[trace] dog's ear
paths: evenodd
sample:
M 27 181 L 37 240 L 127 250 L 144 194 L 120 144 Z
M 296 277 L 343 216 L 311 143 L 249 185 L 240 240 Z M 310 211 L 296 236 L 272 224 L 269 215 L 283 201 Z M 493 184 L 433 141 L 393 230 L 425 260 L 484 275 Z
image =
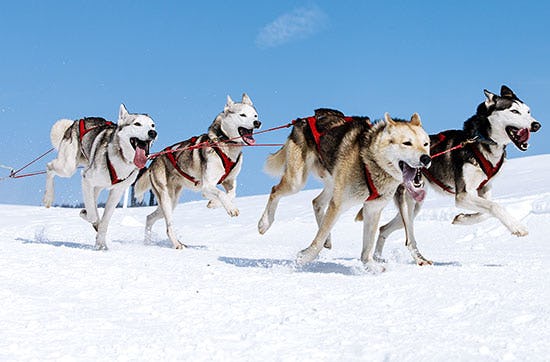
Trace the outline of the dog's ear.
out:
M 128 112 L 124 104 L 121 103 L 119 110 L 119 120 L 124 120 L 129 113 Z
M 484 89 L 484 93 L 487 99 L 485 100 L 485 104 L 487 108 L 495 104 L 496 98 L 497 97 L 499 97 L 495 94 L 494 94 L 486 89 Z
M 227 100 L 226 104 L 224 108 L 224 112 L 228 112 L 231 107 L 232 106 L 234 105 L 234 101 L 232 99 L 228 94 L 227 96 Z
M 411 125 L 416 126 L 417 126 L 421 127 L 422 125 L 421 120 L 419 114 L 415 112 L 412 116 L 410 121 Z
M 387 111 L 384 115 L 384 118 L 388 125 L 392 125 L 393 126 L 395 125 L 395 121 L 391 118 L 388 112 Z
M 245 93 L 243 93 L 242 98 L 242 99 L 241 103 L 246 104 L 250 106 L 253 106 L 253 104 L 249 96 Z
M 506 85 L 502 85 L 501 87 L 500 94 L 501 97 L 516 98 L 516 96 L 512 90 L 508 87 Z

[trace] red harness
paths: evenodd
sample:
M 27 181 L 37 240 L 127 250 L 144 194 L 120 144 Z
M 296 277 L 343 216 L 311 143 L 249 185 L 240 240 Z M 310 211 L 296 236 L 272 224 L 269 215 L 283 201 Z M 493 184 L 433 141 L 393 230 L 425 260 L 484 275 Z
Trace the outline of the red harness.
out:
M 236 161 L 232 161 L 229 156 L 228 156 L 216 145 L 211 146 L 220 158 L 222 162 L 224 169 L 224 173 L 217 183 L 220 184 L 224 181 L 234 168 L 240 160 L 241 154 L 240 154 Z M 168 146 L 164 151 L 169 161 L 179 174 L 185 178 L 190 181 L 196 186 L 200 185 L 200 180 L 197 180 L 196 178 L 182 170 L 177 163 L 177 159 L 174 155 L 172 150 L 174 146 Z M 199 137 L 193 137 L 187 141 L 191 142 L 191 146 L 195 145 L 195 144 Z
M 115 126 L 114 122 L 109 121 L 105 121 L 105 122 L 92 127 L 86 129 L 85 119 L 79 119 L 79 141 L 82 142 L 84 136 L 91 131 L 98 128 L 107 128 Z M 106 162 L 109 173 L 111 184 L 114 185 L 122 182 L 126 180 L 132 173 L 127 177 L 123 179 L 119 179 L 117 175 L 116 171 L 109 158 L 108 151 L 106 154 Z M 89 157 L 84 154 L 87 158 Z
M 114 123 L 109 121 L 105 121 L 105 123 L 100 124 L 87 129 L 85 127 L 85 119 L 80 119 L 79 122 L 79 141 L 82 142 L 83 137 L 89 132 L 97 128 L 106 128 L 111 127 L 116 125 Z
M 487 177 L 486 180 L 482 181 L 476 190 L 479 190 L 484 187 L 487 183 L 494 175 L 498 173 L 503 163 L 504 159 L 504 153 L 498 162 L 495 166 L 491 163 L 473 143 L 468 143 L 466 144 L 472 152 L 476 160 L 480 166 L 482 170 Z M 423 173 L 430 181 L 438 186 L 445 191 L 452 194 L 457 193 L 450 186 L 446 185 L 440 180 L 436 178 L 433 174 L 429 172 L 427 168 L 423 168 L 422 171 Z M 445 140 L 445 135 L 441 133 L 438 136 L 438 142 L 430 147 L 432 148 L 444 140 Z
M 322 158 L 320 151 L 320 147 L 321 137 L 327 133 L 319 132 L 317 125 L 317 119 L 314 115 L 310 117 L 306 118 L 306 120 L 311 131 L 314 139 L 319 156 Z M 369 191 L 369 195 L 366 201 L 370 201 L 378 198 L 381 196 L 378 191 L 375 185 L 369 170 L 366 164 L 364 166 L 364 172 L 366 179 L 367 187 Z M 350 122 L 354 120 L 354 117 L 349 117 L 347 116 L 342 118 L 344 118 L 345 122 Z M 369 125 L 372 126 L 372 125 L 369 121 Z M 331 130 L 329 129 L 327 132 Z

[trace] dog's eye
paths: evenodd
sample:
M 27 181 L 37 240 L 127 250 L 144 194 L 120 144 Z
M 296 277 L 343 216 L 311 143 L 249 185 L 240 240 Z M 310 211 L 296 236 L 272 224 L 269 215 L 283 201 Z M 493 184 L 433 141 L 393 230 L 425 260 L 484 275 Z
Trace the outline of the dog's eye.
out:
M 404 142 L 403 141 L 403 145 L 408 146 L 412 146 L 412 142 L 408 141 Z
M 258 117 L 257 113 L 255 116 L 254 114 L 254 118 L 258 118 Z
M 142 126 L 141 123 L 137 122 L 133 124 L 136 126 Z
M 521 114 L 518 110 L 512 109 L 511 111 L 512 113 L 520 115 Z
M 428 147 L 429 143 L 424 143 L 424 147 Z
M 246 114 L 243 113 L 239 115 L 242 117 L 246 117 Z

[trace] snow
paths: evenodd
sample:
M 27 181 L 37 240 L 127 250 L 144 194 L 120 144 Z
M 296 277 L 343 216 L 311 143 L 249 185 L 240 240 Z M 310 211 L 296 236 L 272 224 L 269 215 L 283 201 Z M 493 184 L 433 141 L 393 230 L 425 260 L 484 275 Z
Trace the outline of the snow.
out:
M 435 262 L 433 266 L 416 267 L 403 243 L 403 232 L 396 232 L 389 238 L 385 248 L 386 272 L 372 275 L 359 262 L 362 226 L 352 221 L 357 207 L 343 215 L 333 230 L 333 249 L 323 251 L 318 261 L 298 269 L 294 263 L 295 254 L 310 243 L 316 230 L 310 202 L 319 190 L 304 191 L 281 201 L 275 223 L 266 235 L 260 236 L 255 229 L 268 195 L 237 198 L 240 216 L 232 219 L 224 211 L 207 209 L 205 200 L 179 204 L 174 215 L 179 237 L 191 247 L 183 251 L 171 249 L 161 221 L 155 225 L 153 244 L 143 245 L 144 219 L 152 208 L 116 209 L 108 234 L 109 251 L 94 251 L 94 230 L 79 217 L 77 209 L 0 205 L 0 360 L 252 360 L 256 361 L 445 360 L 547 360 L 550 353 L 550 285 L 546 279 L 550 274 L 548 232 L 550 221 L 550 154 L 509 160 L 494 183 L 494 197 L 529 228 L 530 234 L 522 239 L 511 235 L 495 218 L 477 225 L 457 226 L 449 223 L 457 212 L 452 199 L 431 191 L 415 226 L 420 251 Z M 396 210 L 388 206 L 382 221 L 388 221 Z

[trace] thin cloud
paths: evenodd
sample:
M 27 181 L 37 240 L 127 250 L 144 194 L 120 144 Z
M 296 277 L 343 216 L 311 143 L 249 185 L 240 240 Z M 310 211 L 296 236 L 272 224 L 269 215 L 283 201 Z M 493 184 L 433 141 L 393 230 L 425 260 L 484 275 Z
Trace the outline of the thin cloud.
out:
M 314 7 L 305 7 L 297 8 L 290 12 L 280 16 L 273 21 L 262 28 L 256 38 L 256 45 L 261 48 L 270 48 L 279 46 L 294 40 L 301 40 L 309 37 L 321 30 L 324 26 L 327 20 L 327 15 L 315 5 Z

